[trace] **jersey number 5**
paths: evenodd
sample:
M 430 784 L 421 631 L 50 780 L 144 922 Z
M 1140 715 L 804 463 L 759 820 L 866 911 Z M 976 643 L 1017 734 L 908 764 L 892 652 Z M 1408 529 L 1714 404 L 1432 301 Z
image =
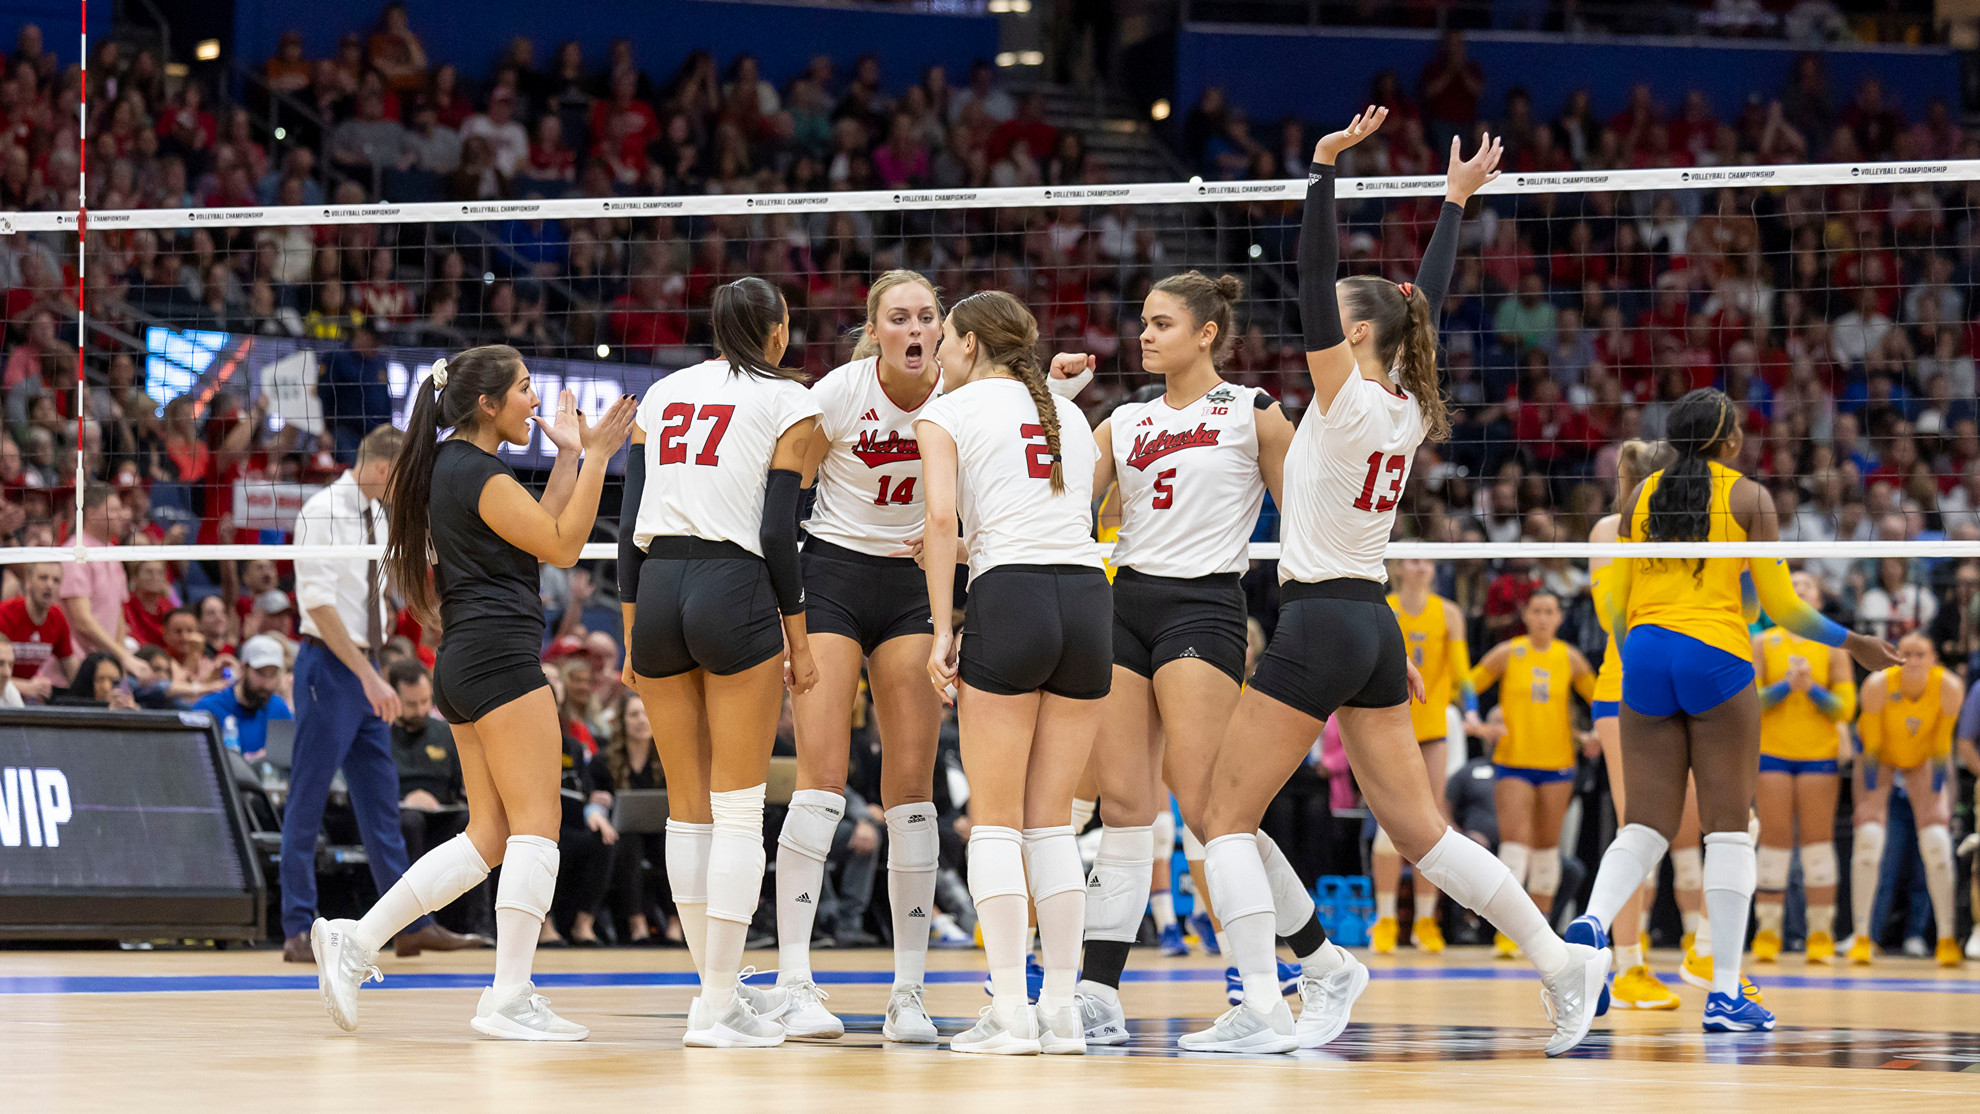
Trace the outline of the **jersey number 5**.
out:
M 1025 439 L 1028 474 L 1031 478 L 1050 479 L 1053 465 L 1051 451 L 1042 426 L 1037 424 L 1026 424 L 1020 426 L 1020 436 Z
M 1369 454 L 1367 475 L 1359 495 L 1352 505 L 1362 511 L 1387 512 L 1395 507 L 1401 493 L 1406 464 L 1405 456 L 1397 455 L 1385 457 L 1379 452 Z M 1390 477 L 1385 492 L 1379 499 L 1374 496 L 1378 480 L 1384 473 Z
M 1171 483 L 1176 474 L 1176 469 L 1165 469 L 1158 473 L 1153 483 L 1153 497 L 1151 501 L 1151 509 L 1170 509 L 1174 502 L 1174 490 Z
M 663 426 L 659 433 L 659 465 L 687 463 L 688 453 L 685 438 L 690 426 L 697 420 L 707 420 L 713 423 L 701 450 L 694 457 L 694 464 L 704 466 L 718 466 L 718 448 L 733 417 L 734 404 L 704 404 L 697 414 L 693 404 L 677 402 L 667 406 L 662 412 Z

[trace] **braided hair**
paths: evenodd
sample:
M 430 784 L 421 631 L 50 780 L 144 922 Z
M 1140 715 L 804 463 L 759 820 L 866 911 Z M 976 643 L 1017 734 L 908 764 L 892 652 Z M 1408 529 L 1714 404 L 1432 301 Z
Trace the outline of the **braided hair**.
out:
M 1657 486 L 1649 497 L 1646 524 L 1647 541 L 1685 542 L 1710 540 L 1712 497 L 1711 464 L 1725 446 L 1740 435 L 1739 417 L 1729 398 L 1722 391 L 1702 387 L 1686 394 L 1673 405 L 1666 422 L 1666 441 L 1674 455 L 1663 469 Z M 1703 559 L 1697 559 L 1693 575 L 1702 577 Z

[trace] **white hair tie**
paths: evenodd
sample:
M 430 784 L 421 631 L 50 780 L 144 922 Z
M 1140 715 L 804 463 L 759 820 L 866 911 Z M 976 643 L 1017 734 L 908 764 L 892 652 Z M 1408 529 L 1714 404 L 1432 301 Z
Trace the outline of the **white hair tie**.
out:
M 448 382 L 447 359 L 443 357 L 436 360 L 432 367 L 431 380 L 436 390 L 444 390 Z

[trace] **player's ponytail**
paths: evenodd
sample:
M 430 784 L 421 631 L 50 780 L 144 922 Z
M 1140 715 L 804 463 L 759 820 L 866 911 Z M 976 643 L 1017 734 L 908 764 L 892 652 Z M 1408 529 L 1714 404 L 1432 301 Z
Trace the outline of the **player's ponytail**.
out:
M 414 402 L 407 418 L 407 431 L 393 465 L 385 496 L 390 533 L 383 562 L 395 589 L 420 623 L 437 626 L 437 599 L 432 580 L 429 507 L 441 432 L 450 429 L 470 433 L 482 422 L 481 400 L 488 397 L 497 409 L 524 368 L 520 352 L 506 344 L 471 348 L 454 356 L 436 361 L 429 377 L 413 385 Z
M 1371 276 L 1353 276 L 1338 283 L 1341 304 L 1351 321 L 1367 321 L 1371 326 L 1378 359 L 1391 370 L 1397 385 L 1415 399 L 1425 424 L 1426 439 L 1435 442 L 1447 439 L 1450 433 L 1447 403 L 1443 395 L 1437 364 L 1437 326 L 1425 295 L 1413 286 Z
M 1709 541 L 1711 528 L 1712 484 L 1710 465 L 1724 445 L 1739 435 L 1738 416 L 1727 395 L 1713 388 L 1700 388 L 1687 393 L 1673 405 L 1666 422 L 1666 440 L 1674 455 L 1661 472 L 1659 482 L 1649 498 L 1645 540 L 1661 542 Z M 1702 575 L 1703 559 L 1697 560 L 1694 575 Z
M 989 365 L 1004 368 L 1024 384 L 1035 405 L 1051 459 L 1050 484 L 1054 495 L 1066 491 L 1061 445 L 1061 430 L 1056 402 L 1047 385 L 1047 374 L 1037 355 L 1038 329 L 1034 316 L 1021 302 L 1006 292 L 992 290 L 975 294 L 955 304 L 948 317 L 956 337 L 976 336 L 982 361 Z
M 919 285 L 926 289 L 935 303 L 938 320 L 942 311 L 940 293 L 929 279 L 917 271 L 897 268 L 883 273 L 875 278 L 869 289 L 865 322 L 857 328 L 858 338 L 852 353 L 852 359 L 859 360 L 880 354 L 880 342 L 873 330 L 873 324 L 879 316 L 884 296 L 892 289 L 907 284 Z M 932 344 L 927 347 L 932 352 Z
M 1619 445 L 1616 464 L 1617 493 L 1613 507 L 1615 513 L 1627 515 L 1632 509 L 1626 504 L 1630 496 L 1654 470 L 1658 448 L 1654 443 L 1633 438 Z
M 785 322 L 787 314 L 784 298 L 777 288 L 760 277 L 747 276 L 716 288 L 711 301 L 711 324 L 714 346 L 718 354 L 729 363 L 732 372 L 764 379 L 785 379 L 803 382 L 805 377 L 801 370 L 781 368 L 768 356 L 767 347 L 774 331 Z

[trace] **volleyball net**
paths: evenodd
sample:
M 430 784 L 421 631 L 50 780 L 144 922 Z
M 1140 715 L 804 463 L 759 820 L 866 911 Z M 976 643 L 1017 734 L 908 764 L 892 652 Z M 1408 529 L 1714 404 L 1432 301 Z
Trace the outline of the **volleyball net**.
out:
M 375 555 L 362 545 L 304 550 L 289 543 L 297 507 L 348 467 L 366 430 L 404 417 L 436 359 L 478 343 L 511 343 L 525 354 L 548 419 L 567 388 L 589 413 L 709 354 L 707 308 L 715 285 L 752 273 L 780 286 L 792 310 L 790 363 L 818 376 L 850 358 L 873 275 L 900 266 L 926 274 L 949 301 L 992 287 L 1017 295 L 1039 319 L 1041 352 L 1089 352 L 1099 373 L 1078 400 L 1093 421 L 1159 381 L 1142 370 L 1138 316 L 1151 284 L 1181 270 L 1237 274 L 1247 287 L 1223 370 L 1229 380 L 1270 390 L 1296 419 L 1310 401 L 1293 273 L 1304 179 L 959 190 L 385 202 L 367 205 L 89 212 L 81 237 L 76 213 L 0 213 L 5 247 L 87 275 L 79 350 L 44 344 L 35 359 L 7 360 L 8 439 L 0 444 L 0 482 L 18 545 L 0 548 L 0 565 L 69 560 L 230 562 Z M 1696 386 L 1720 386 L 1738 403 L 1746 437 L 1737 465 L 1774 492 L 1782 542 L 1630 548 L 1632 555 L 1773 554 L 1803 559 L 1980 557 L 1980 396 L 1972 358 L 1980 333 L 1972 287 L 1980 227 L 1980 160 L 1507 173 L 1472 200 L 1439 336 L 1454 436 L 1422 450 L 1398 499 L 1397 557 L 1555 561 L 1616 555 L 1583 539 L 1615 500 L 1617 444 L 1661 437 L 1673 401 Z M 1442 201 L 1443 177 L 1349 177 L 1339 180 L 1343 272 L 1412 281 Z M 79 490 L 107 486 L 136 546 L 76 546 Z M 557 450 L 540 434 L 502 452 L 527 482 L 546 478 Z M 609 560 L 618 490 L 611 484 L 588 560 Z M 1253 556 L 1278 556 L 1268 506 Z

